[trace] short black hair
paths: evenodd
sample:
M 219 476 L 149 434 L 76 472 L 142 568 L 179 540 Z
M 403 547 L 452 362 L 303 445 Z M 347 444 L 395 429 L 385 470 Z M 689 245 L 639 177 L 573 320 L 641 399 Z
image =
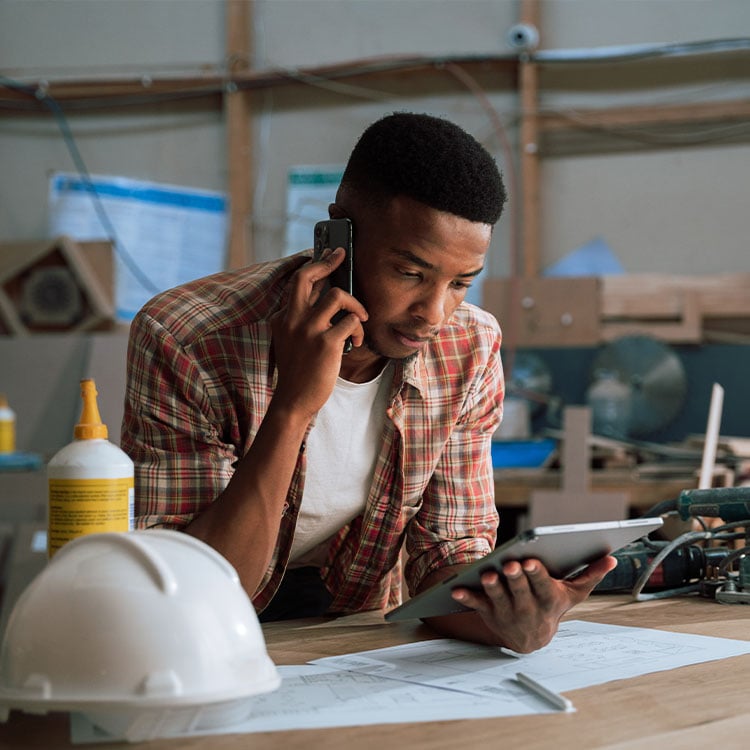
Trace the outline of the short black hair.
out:
M 500 216 L 507 197 L 501 174 L 492 156 L 476 139 L 453 122 L 426 114 L 395 112 L 371 124 L 360 137 L 351 154 L 343 175 L 340 190 L 351 191 L 362 200 L 381 201 L 404 195 L 438 210 L 447 212 L 469 220 L 494 225 Z

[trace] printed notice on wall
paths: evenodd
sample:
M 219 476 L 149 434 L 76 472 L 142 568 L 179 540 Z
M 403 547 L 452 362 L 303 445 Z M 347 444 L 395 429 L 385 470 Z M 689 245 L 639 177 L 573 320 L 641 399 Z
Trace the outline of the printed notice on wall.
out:
M 222 270 L 225 264 L 226 246 L 226 198 L 222 193 L 108 176 L 92 176 L 88 179 L 78 174 L 55 173 L 50 180 L 49 199 L 49 236 L 65 235 L 83 241 L 108 239 L 115 247 L 115 306 L 117 318 L 129 322 L 145 302 L 157 293 L 187 281 Z

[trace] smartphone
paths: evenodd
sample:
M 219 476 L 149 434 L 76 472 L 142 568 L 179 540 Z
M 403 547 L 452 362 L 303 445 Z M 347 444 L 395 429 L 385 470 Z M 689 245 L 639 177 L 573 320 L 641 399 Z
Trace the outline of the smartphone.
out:
M 572 577 L 593 561 L 611 553 L 661 527 L 664 521 L 661 517 L 644 518 L 538 527 L 525 531 L 496 548 L 485 557 L 408 600 L 385 615 L 386 621 L 394 621 L 451 614 L 470 610 L 454 600 L 450 594 L 455 587 L 466 587 L 482 591 L 481 576 L 485 571 L 492 570 L 500 573 L 504 563 L 509 560 L 540 559 L 553 577 L 561 579 Z
M 335 249 L 342 246 L 346 254 L 344 260 L 331 275 L 329 279 L 331 285 L 342 289 L 353 296 L 353 264 L 354 258 L 352 221 L 346 217 L 341 219 L 333 219 L 317 222 L 314 229 L 314 260 L 318 260 L 326 248 Z M 350 336 L 344 345 L 344 354 L 352 350 L 352 341 Z M 348 313 L 341 311 L 332 320 L 333 324 Z

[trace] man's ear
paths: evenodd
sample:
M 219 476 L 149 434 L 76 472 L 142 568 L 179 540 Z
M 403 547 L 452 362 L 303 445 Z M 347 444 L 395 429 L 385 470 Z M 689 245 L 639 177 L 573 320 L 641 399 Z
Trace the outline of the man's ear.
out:
M 345 211 L 336 203 L 332 203 L 328 205 L 329 218 L 333 219 L 347 218 Z

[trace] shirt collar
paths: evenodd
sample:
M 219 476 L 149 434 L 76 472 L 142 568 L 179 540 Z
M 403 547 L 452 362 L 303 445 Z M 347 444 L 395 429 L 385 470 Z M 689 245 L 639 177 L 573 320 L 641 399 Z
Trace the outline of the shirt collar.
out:
M 405 362 L 399 360 L 396 370 L 396 378 L 400 378 L 401 388 L 405 384 L 409 384 L 417 390 L 423 398 L 428 389 L 428 382 L 426 368 L 424 360 L 424 353 L 420 351 L 417 356 Z

